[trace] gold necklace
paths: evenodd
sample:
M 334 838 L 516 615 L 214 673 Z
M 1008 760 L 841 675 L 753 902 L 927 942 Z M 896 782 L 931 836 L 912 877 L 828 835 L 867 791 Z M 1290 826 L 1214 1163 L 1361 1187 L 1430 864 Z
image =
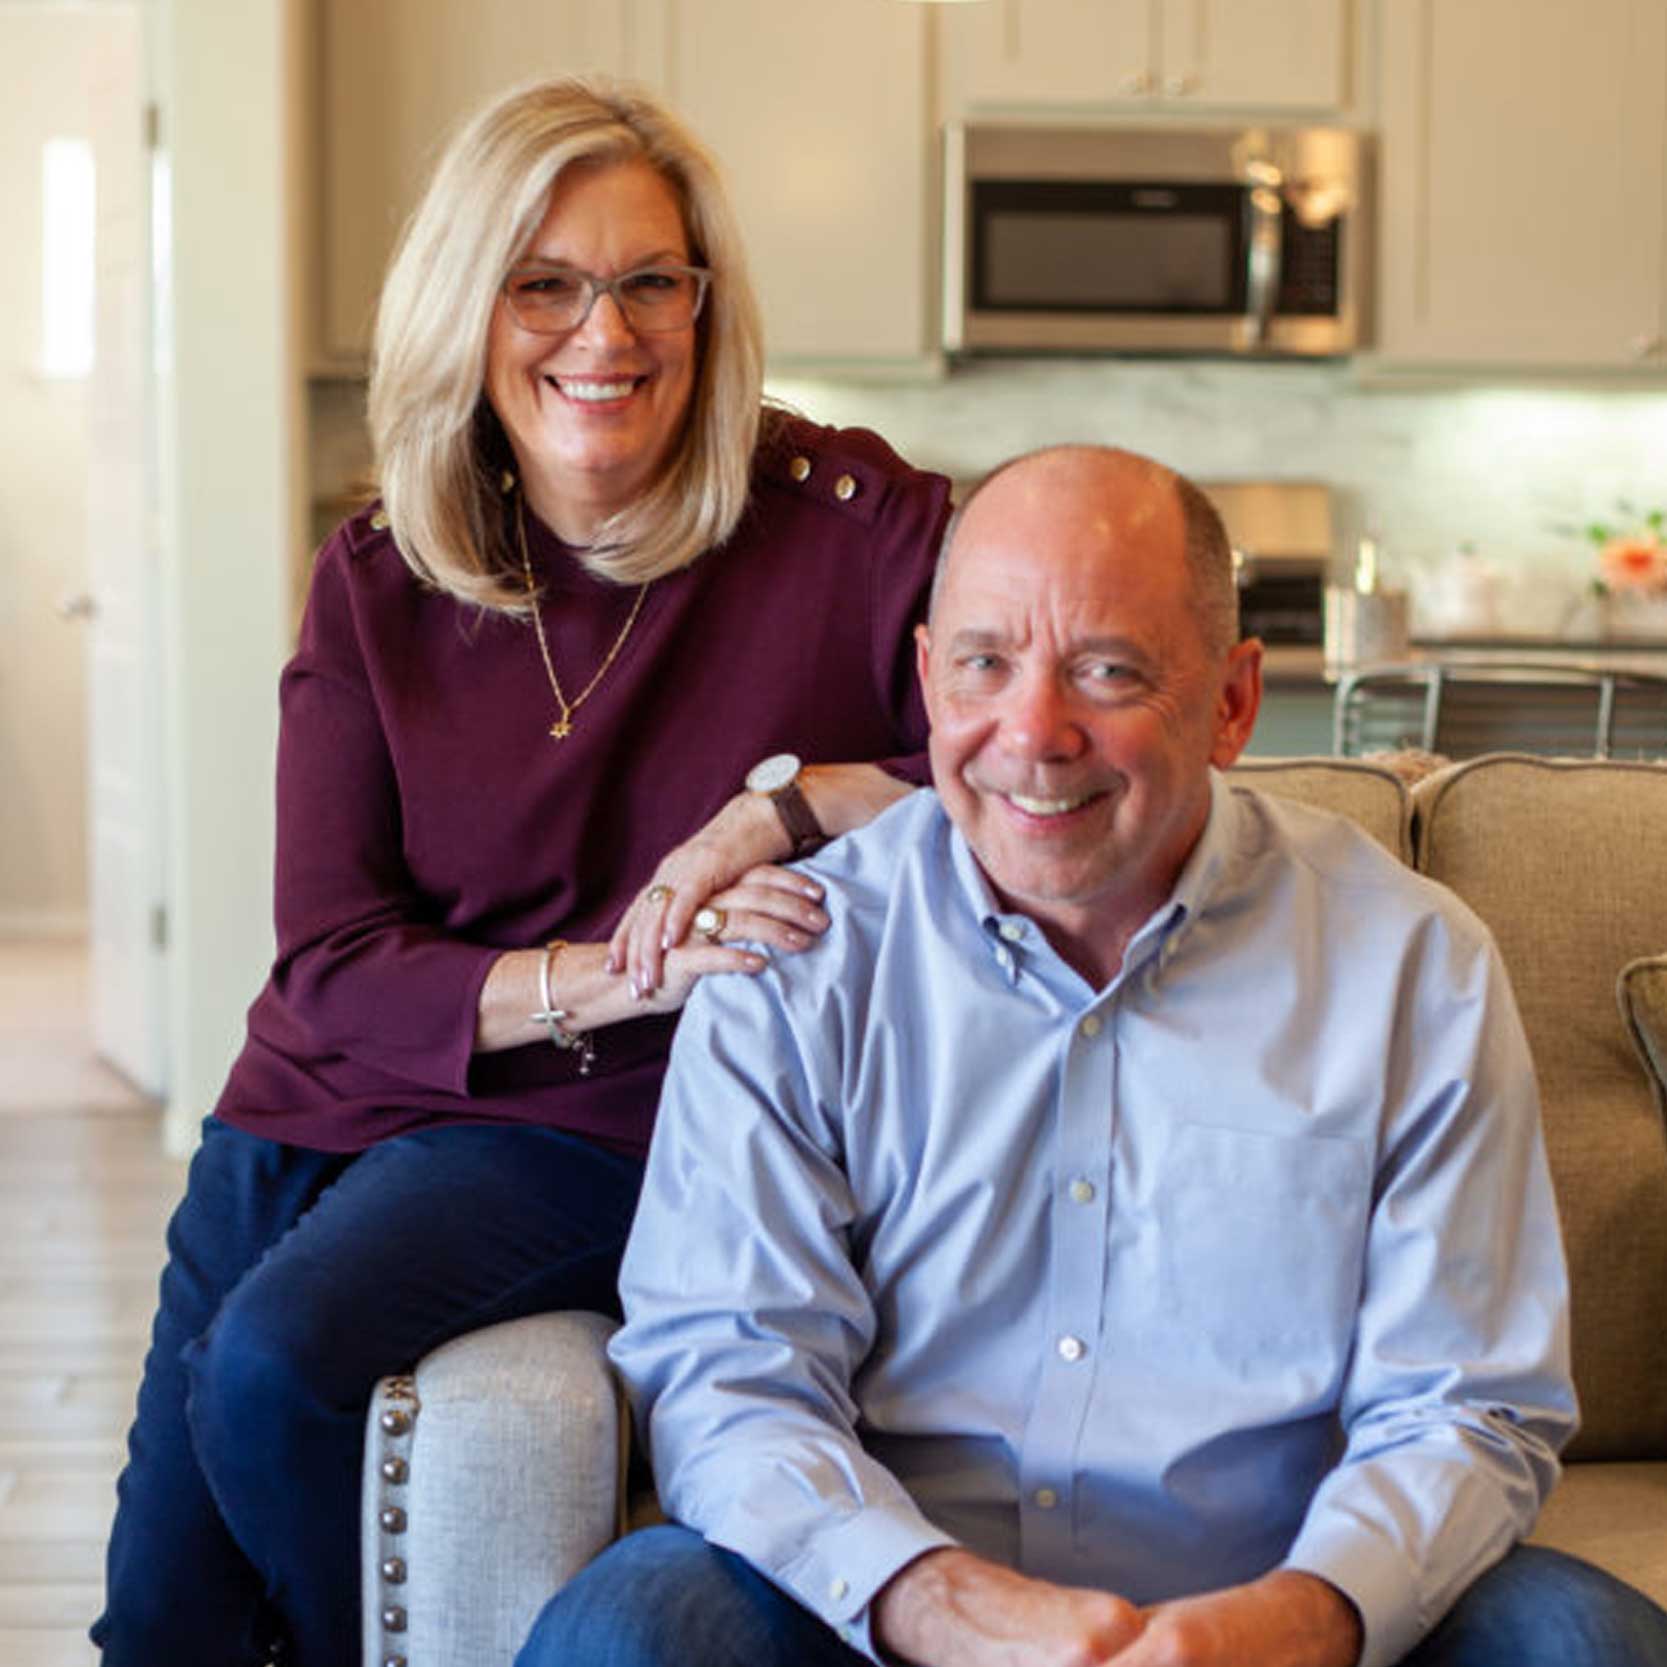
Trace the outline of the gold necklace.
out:
M 558 711 L 557 721 L 549 728 L 549 736 L 558 741 L 565 740 L 572 731 L 574 714 L 595 689 L 620 652 L 636 621 L 651 581 L 641 586 L 626 622 L 596 672 L 580 693 L 571 702 L 565 697 L 555 670 L 540 616 L 539 600 L 532 572 L 524 525 L 524 498 L 518 493 L 516 502 L 518 539 L 524 578 L 537 644 Z

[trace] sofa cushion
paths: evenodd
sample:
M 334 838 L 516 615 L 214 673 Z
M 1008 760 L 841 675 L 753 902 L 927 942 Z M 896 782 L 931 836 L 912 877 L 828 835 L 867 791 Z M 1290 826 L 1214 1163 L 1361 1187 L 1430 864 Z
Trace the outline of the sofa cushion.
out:
M 1461 895 L 1493 930 L 1510 973 L 1538 1070 L 1548 1149 L 1571 1268 L 1575 1370 L 1584 1423 L 1570 1456 L 1609 1459 L 1667 1458 L 1667 1148 L 1651 1085 L 1615 1004 L 1621 970 L 1667 946 L 1667 767 L 1615 762 L 1557 761 L 1497 755 L 1450 766 L 1415 787 L 1420 868 Z
M 1232 783 L 1349 816 L 1401 860 L 1412 862 L 1411 799 L 1402 775 L 1386 763 L 1321 758 L 1242 760 L 1227 773 Z
M 1667 1602 L 1667 1465 L 1656 1463 L 1595 1463 L 1570 1466 L 1553 1492 L 1531 1536 L 1532 1541 L 1583 1557 L 1631 1584 L 1665 1607 Z

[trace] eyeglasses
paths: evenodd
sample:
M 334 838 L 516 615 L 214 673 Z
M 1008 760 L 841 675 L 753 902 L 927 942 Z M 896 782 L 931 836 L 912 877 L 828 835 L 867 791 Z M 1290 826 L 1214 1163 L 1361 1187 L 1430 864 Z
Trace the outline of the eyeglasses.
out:
M 513 268 L 503 282 L 503 294 L 516 320 L 530 332 L 553 335 L 575 330 L 585 323 L 600 295 L 610 295 L 632 329 L 640 333 L 672 332 L 688 327 L 699 314 L 712 276 L 710 269 L 677 264 L 651 264 L 608 279 L 563 265 L 532 262 Z

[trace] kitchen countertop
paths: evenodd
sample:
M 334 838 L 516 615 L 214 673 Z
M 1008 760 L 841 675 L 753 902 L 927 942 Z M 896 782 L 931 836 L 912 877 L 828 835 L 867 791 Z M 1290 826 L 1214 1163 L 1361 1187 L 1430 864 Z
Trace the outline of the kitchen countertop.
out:
M 1408 658 L 1412 662 L 1452 662 L 1541 665 L 1551 668 L 1594 667 L 1667 676 L 1667 638 L 1604 638 L 1582 639 L 1548 636 L 1509 637 L 1489 635 L 1470 637 L 1414 637 Z M 1332 689 L 1341 675 L 1337 667 L 1322 667 L 1311 652 L 1307 655 L 1273 654 L 1264 671 L 1264 686 L 1270 690 L 1291 691 Z
M 1609 636 L 1587 639 L 1560 637 L 1508 637 L 1491 635 L 1471 637 L 1414 637 L 1412 645 L 1414 658 L 1519 661 L 1557 665 L 1599 664 L 1606 669 L 1656 671 L 1667 670 L 1667 638 Z

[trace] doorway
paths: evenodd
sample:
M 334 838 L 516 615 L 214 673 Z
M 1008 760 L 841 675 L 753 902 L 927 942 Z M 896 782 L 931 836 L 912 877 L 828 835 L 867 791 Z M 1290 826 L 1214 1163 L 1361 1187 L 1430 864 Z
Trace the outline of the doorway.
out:
M 141 21 L 136 0 L 77 6 L 24 1 L 0 6 L 0 59 L 7 83 L 0 104 L 0 162 L 15 235 L 0 250 L 0 309 L 9 338 L 0 404 L 0 445 L 7 459 L 0 497 L 0 768 L 9 790 L 0 796 L 0 937 L 86 943 L 90 958 L 89 1021 L 97 1050 L 150 1095 L 164 1090 L 162 792 L 157 640 L 159 606 L 156 465 L 151 422 L 150 186 L 143 126 Z

